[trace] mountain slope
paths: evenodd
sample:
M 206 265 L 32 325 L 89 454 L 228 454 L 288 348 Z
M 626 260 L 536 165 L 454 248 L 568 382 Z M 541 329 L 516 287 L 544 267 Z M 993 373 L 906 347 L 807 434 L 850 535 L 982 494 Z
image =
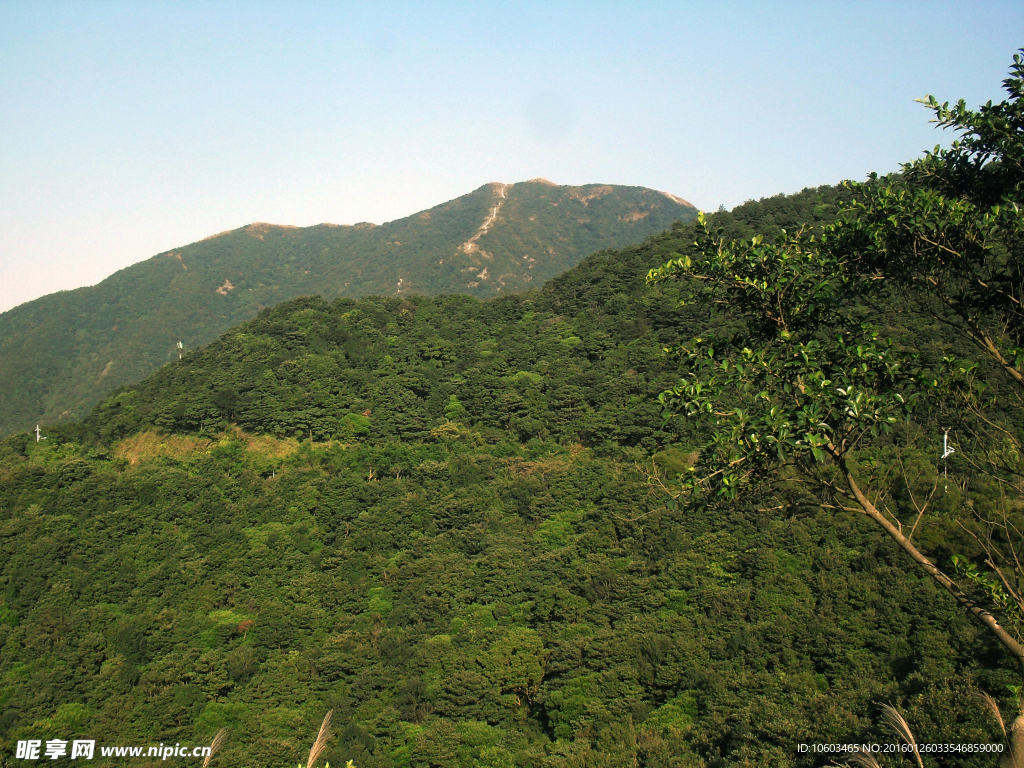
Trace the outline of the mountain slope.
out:
M 528 288 L 561 273 L 595 250 L 634 243 L 696 214 L 692 205 L 670 195 L 643 188 L 600 185 L 569 187 L 538 180 L 515 184 L 488 184 L 469 194 L 410 217 L 381 225 L 291 227 L 257 223 L 157 255 L 116 273 L 96 286 L 52 294 L 0 314 L 0 434 L 32 427 L 38 421 L 60 421 L 80 416 L 111 388 L 141 379 L 176 356 L 179 339 L 190 349 L 209 342 L 230 327 L 255 315 L 260 309 L 300 295 L 346 296 L 466 293 L 482 298 Z
M 645 287 L 644 274 L 694 241 L 693 228 L 680 225 L 637 246 L 597 253 L 537 290 L 481 301 L 465 296 L 297 299 L 276 306 L 137 384 L 109 394 L 84 423 L 60 425 L 38 444 L 26 433 L 0 443 L 0 751 L 11 755 L 17 740 L 90 738 L 108 744 L 208 743 L 219 727 L 231 728 L 224 765 L 278 768 L 303 758 L 327 709 L 338 726 L 324 759 L 364 767 L 596 766 L 817 768 L 828 758 L 794 745 L 884 743 L 891 735 L 872 726 L 879 700 L 899 703 L 920 743 L 997 743 L 993 718 L 969 701 L 972 688 L 999 692 L 1020 679 L 1012 660 L 931 581 L 906 577 L 897 545 L 860 517 L 821 511 L 818 499 L 794 489 L 785 509 L 766 509 L 758 498 L 717 511 L 669 508 L 644 474 L 652 465 L 681 471 L 696 439 L 665 447 L 656 395 L 679 376 L 658 351 L 711 321 L 679 310 L 671 285 Z M 712 219 L 726 228 L 770 232 L 807 218 L 832 192 L 799 195 L 784 207 L 767 200 Z M 978 768 L 991 764 L 991 754 L 961 754 L 939 765 Z

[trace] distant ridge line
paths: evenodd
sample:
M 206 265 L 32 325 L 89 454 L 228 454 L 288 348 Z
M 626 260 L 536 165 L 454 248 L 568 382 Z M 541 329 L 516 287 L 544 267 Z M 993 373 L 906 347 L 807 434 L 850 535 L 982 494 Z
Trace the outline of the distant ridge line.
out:
M 81 417 L 112 389 L 141 380 L 163 365 L 179 361 L 179 342 L 193 350 L 279 302 L 317 293 L 329 301 L 342 297 L 466 294 L 480 300 L 538 288 L 595 252 L 634 244 L 696 216 L 697 211 L 673 196 L 645 187 L 603 184 L 561 185 L 540 177 L 529 182 L 485 184 L 461 196 L 391 222 L 299 226 L 258 221 L 214 234 L 122 269 L 96 284 L 38 298 L 0 314 L 0 434 Z
M 675 202 L 688 207 L 693 208 L 697 208 L 693 204 L 688 201 L 684 199 L 667 192 L 660 190 L 655 190 L 666 196 L 668 198 Z
M 266 231 L 271 228 L 292 229 L 304 229 L 308 227 L 257 221 L 242 226 L 238 228 L 226 230 L 203 238 L 194 242 L 204 242 L 216 239 L 240 230 L 251 232 Z M 481 188 L 496 187 L 500 190 L 508 189 L 517 183 L 540 184 L 545 186 L 556 187 L 562 186 L 543 177 L 537 177 L 521 182 L 508 183 L 496 181 L 487 182 Z M 335 228 L 348 227 L 362 229 L 373 228 L 384 225 L 364 221 L 353 224 L 339 224 L 328 222 L 322 222 L 312 226 L 318 226 Z M 689 208 L 697 209 L 692 203 L 680 197 L 666 191 L 649 188 L 654 192 L 658 192 L 674 202 Z M 564 185 L 570 188 L 601 186 L 596 184 L 586 184 L 584 185 Z M 608 186 L 622 186 L 620 185 L 604 185 Z

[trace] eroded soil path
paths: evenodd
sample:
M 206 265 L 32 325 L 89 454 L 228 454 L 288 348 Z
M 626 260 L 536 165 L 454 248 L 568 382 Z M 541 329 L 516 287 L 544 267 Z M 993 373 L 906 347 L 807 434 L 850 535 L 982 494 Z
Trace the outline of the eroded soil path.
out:
M 503 203 L 507 200 L 506 191 L 511 185 L 509 184 L 496 184 L 500 199 L 494 207 L 477 232 L 458 248 L 456 252 L 471 253 L 479 249 L 475 242 L 485 234 L 493 224 Z

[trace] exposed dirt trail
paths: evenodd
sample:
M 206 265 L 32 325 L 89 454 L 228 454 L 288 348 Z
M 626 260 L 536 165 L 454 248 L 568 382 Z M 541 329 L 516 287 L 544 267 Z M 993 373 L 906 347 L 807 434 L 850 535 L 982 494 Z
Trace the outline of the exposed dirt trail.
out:
M 468 254 L 477 250 L 476 241 L 486 233 L 494 222 L 503 203 L 507 198 L 505 192 L 511 184 L 498 184 L 498 189 L 501 199 L 493 209 L 491 213 L 483 223 L 477 232 L 456 250 Z

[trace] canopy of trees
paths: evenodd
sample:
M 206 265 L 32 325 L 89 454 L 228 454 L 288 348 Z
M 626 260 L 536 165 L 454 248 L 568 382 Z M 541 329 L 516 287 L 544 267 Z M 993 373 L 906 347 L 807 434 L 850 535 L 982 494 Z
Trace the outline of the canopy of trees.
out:
M 735 499 L 744 486 L 773 490 L 783 498 L 802 484 L 820 495 L 824 509 L 864 514 L 909 554 L 907 569 L 918 567 L 958 600 L 1019 662 L 1024 663 L 1024 541 L 1020 511 L 1024 466 L 1021 442 L 1024 346 L 1024 209 L 1024 57 L 1017 56 L 1005 85 L 1009 99 L 976 110 L 925 100 L 937 123 L 960 134 L 948 150 L 938 149 L 904 166 L 902 174 L 849 186 L 851 201 L 835 223 L 749 239 L 731 239 L 701 216 L 693 252 L 678 256 L 648 276 L 652 282 L 684 277 L 685 299 L 732 320 L 733 334 L 698 337 L 676 348 L 684 379 L 661 396 L 670 411 L 700 420 L 715 430 L 688 476 L 680 476 L 676 496 L 710 509 Z M 954 433 L 954 492 L 935 470 L 939 436 Z M 946 332 L 942 343 L 929 344 L 907 332 L 931 326 Z
M 885 535 L 854 515 L 836 518 L 809 496 L 794 495 L 783 513 L 757 500 L 739 500 L 717 515 L 672 507 L 650 481 L 650 456 L 662 473 L 689 465 L 702 432 L 664 433 L 658 397 L 679 375 L 658 351 L 683 341 L 707 319 L 675 310 L 681 285 L 645 288 L 644 274 L 695 240 L 695 229 L 684 224 L 635 248 L 596 254 L 536 292 L 483 302 L 467 297 L 347 300 L 300 299 L 274 308 L 136 386 L 112 393 L 85 422 L 7 439 L 0 451 L 0 491 L 3 603 L 0 625 L 0 749 L 22 738 L 90 736 L 103 743 L 206 742 L 224 725 L 233 730 L 217 761 L 275 767 L 302 760 L 326 710 L 334 709 L 331 765 L 384 766 L 643 766 L 822 765 L 824 757 L 797 753 L 797 742 L 879 740 L 877 702 L 899 704 L 922 740 L 996 741 L 997 725 L 969 699 L 972 690 L 1004 691 L 1018 676 L 999 645 L 929 579 L 907 578 L 901 552 Z M 739 236 L 832 219 L 839 190 L 826 188 L 747 204 L 711 219 Z M 989 757 L 975 754 L 954 764 L 987 766 Z
M 178 356 L 180 340 L 188 350 L 209 343 L 231 327 L 255 316 L 261 309 L 302 295 L 347 296 L 463 293 L 482 298 L 538 287 L 599 249 L 623 247 L 697 215 L 691 205 L 652 189 L 608 185 L 559 186 L 538 181 L 506 185 L 492 184 L 428 210 L 382 225 L 296 227 L 253 224 L 160 254 L 118 272 L 95 286 L 51 294 L 0 315 L 0 435 L 33 428 L 38 421 L 70 421 L 84 417 L 98 400 L 118 386 L 135 383 Z
M 671 229 L 637 247 L 596 253 L 537 291 L 483 301 L 473 297 L 302 298 L 274 307 L 139 383 L 111 392 L 86 419 L 0 442 L 0 750 L 11 755 L 17 739 L 86 737 L 107 744 L 208 741 L 224 726 L 232 735 L 215 759 L 240 765 L 280 767 L 302 759 L 328 709 L 336 735 L 323 754 L 331 763 L 372 767 L 644 766 L 650 768 L 826 765 L 834 756 L 796 750 L 798 743 L 893 742 L 877 723 L 884 701 L 897 706 L 922 743 L 1003 743 L 999 725 L 971 696 L 986 690 L 1006 705 L 1020 692 L 1017 572 L 1012 567 L 1020 524 L 1016 292 L 1019 180 L 1018 59 L 1008 102 L 974 111 L 931 103 L 940 121 L 962 131 L 962 141 L 888 178 L 754 202 Z M 933 753 L 918 762 L 926 767 L 992 765 L 991 753 Z M 937 454 L 945 426 L 957 447 L 942 477 Z M 942 244 L 923 269 L 917 236 Z

